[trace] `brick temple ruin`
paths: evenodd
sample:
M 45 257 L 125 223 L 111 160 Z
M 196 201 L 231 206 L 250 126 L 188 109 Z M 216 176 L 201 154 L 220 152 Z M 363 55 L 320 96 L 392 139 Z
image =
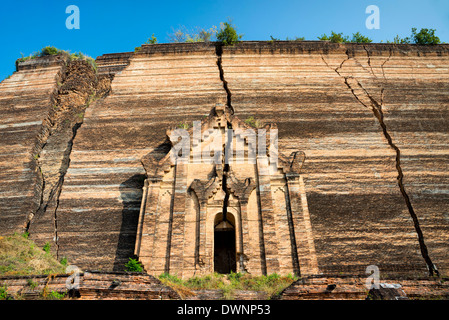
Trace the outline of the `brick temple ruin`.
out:
M 246 271 L 252 274 L 295 273 L 305 276 L 329 275 L 364 276 L 367 266 L 376 265 L 383 276 L 448 276 L 449 204 L 449 100 L 449 47 L 445 44 L 430 46 L 403 44 L 339 44 L 320 41 L 252 41 L 229 46 L 206 43 L 158 44 L 143 45 L 139 51 L 105 54 L 96 59 L 98 67 L 96 72 L 84 61 L 68 61 L 62 56 L 48 56 L 17 63 L 17 72 L 0 83 L 0 235 L 28 231 L 31 239 L 41 246 L 48 241 L 55 255 L 84 270 L 120 272 L 130 257 L 139 258 L 148 273 L 155 275 L 167 272 L 186 278 L 212 272 Z M 229 145 L 228 132 L 234 130 L 237 143 L 239 129 L 251 129 L 245 121 L 251 117 L 267 124 L 266 155 L 257 156 L 255 163 L 220 162 L 211 164 L 195 162 L 196 148 L 208 148 L 207 129 L 220 131 L 223 150 Z M 201 140 L 191 144 L 191 159 L 185 163 L 171 162 L 170 149 L 178 143 L 169 138 L 180 122 L 190 124 L 201 122 Z M 270 150 L 270 127 L 278 129 L 277 166 L 270 166 L 275 155 Z M 243 139 L 247 150 L 251 141 Z

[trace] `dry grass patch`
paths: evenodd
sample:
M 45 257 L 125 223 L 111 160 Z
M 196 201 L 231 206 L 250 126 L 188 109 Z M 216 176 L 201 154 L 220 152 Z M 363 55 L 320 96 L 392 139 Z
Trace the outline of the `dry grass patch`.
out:
M 45 250 L 45 251 L 37 246 L 34 242 L 28 239 L 27 234 L 15 234 L 13 235 L 0 237 L 0 275 L 23 275 L 40 274 L 63 273 L 65 272 L 65 266 L 58 261 L 51 253 L 49 249 Z
M 191 290 L 220 290 L 223 294 L 224 299 L 233 299 L 235 290 L 261 291 L 266 293 L 269 298 L 279 293 L 299 278 L 290 274 L 285 276 L 283 276 L 276 274 L 272 274 L 265 276 L 255 276 L 248 274 L 237 273 L 223 274 L 215 273 L 198 277 L 194 277 L 184 280 L 172 275 L 164 273 L 158 277 L 164 284 L 171 287 L 180 294 L 182 298 L 194 294 Z

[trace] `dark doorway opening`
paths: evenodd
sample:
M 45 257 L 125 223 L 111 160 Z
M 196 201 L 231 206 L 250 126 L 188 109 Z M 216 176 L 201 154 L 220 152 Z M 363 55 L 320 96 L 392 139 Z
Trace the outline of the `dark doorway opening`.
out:
M 223 274 L 228 274 L 232 272 L 236 272 L 236 248 L 235 229 L 234 225 L 232 221 L 226 220 L 222 220 L 221 216 L 217 214 L 217 220 L 221 222 L 215 223 L 214 234 L 214 271 Z

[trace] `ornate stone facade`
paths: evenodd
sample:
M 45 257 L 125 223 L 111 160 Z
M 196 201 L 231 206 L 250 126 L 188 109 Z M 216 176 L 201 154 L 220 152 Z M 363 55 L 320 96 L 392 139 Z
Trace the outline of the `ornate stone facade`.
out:
M 227 273 L 232 272 L 248 272 L 255 275 L 275 273 L 285 274 L 292 273 L 304 275 L 317 274 L 318 268 L 304 184 L 300 174 L 305 155 L 301 152 L 293 152 L 288 158 L 275 149 L 277 128 L 268 124 L 264 128 L 254 129 L 234 115 L 231 109 L 218 103 L 208 117 L 201 121 L 201 138 L 196 142 L 193 127 L 187 131 L 192 139 L 187 161 L 180 161 L 172 155 L 179 152 L 179 142 L 170 140 L 175 129 L 167 131 L 167 141 L 161 145 L 160 151 L 148 154 L 142 160 L 147 176 L 145 183 L 139 220 L 135 254 L 139 257 L 148 272 L 155 275 L 167 272 L 184 278 L 214 272 Z M 218 143 L 221 150 L 211 153 L 211 145 Z M 200 158 L 198 153 L 210 155 L 209 159 Z M 256 129 L 259 134 L 254 140 Z M 273 162 L 270 158 L 279 159 Z
M 122 271 L 136 250 L 150 267 L 152 242 L 147 240 L 148 226 L 158 227 L 157 239 L 164 237 L 160 270 L 173 270 L 177 259 L 194 270 L 197 249 L 196 207 L 219 219 L 227 189 L 229 196 L 226 218 L 235 219 L 236 244 L 234 252 L 252 253 L 244 265 L 250 273 L 257 266 L 257 272 L 270 271 L 272 252 L 278 251 L 285 256 L 275 257 L 282 267 L 292 262 L 291 252 L 296 250 L 301 274 L 306 274 L 308 237 L 294 237 L 298 247 L 292 251 L 288 224 L 280 224 L 272 210 L 289 213 L 286 208 L 267 207 L 263 185 L 270 183 L 271 201 L 285 198 L 285 173 L 256 179 L 255 164 L 229 165 L 238 183 L 256 184 L 246 206 L 240 207 L 242 197 L 219 166 L 185 164 L 176 166 L 177 183 L 187 189 L 175 195 L 185 200 L 175 202 L 170 210 L 174 168 L 166 161 L 163 168 L 157 165 L 171 149 L 170 141 L 160 145 L 167 133 L 163 129 L 183 121 L 190 123 L 204 117 L 219 99 L 232 99 L 232 107 L 242 120 L 252 116 L 267 123 L 275 123 L 279 131 L 279 149 L 288 156 L 300 149 L 308 156 L 298 176 L 288 192 L 307 196 L 290 198 L 292 210 L 296 206 L 309 212 L 319 272 L 328 275 L 366 276 L 367 266 L 376 265 L 383 276 L 422 277 L 431 274 L 449 275 L 449 213 L 448 108 L 449 76 L 449 44 L 426 46 L 406 44 L 341 44 L 317 41 L 247 41 L 217 49 L 214 43 L 143 44 L 140 51 L 108 54 L 98 57 L 96 97 L 80 92 L 73 79 L 91 80 L 90 70 L 69 68 L 62 56 L 42 57 L 17 63 L 17 71 L 0 83 L 0 168 L 0 232 L 2 236 L 27 231 L 40 248 L 48 242 L 56 255 L 85 270 Z M 216 171 L 217 193 L 201 208 L 196 192 L 190 188 L 194 179 L 209 183 L 212 173 Z M 240 250 L 239 211 L 234 213 L 233 202 L 245 214 L 249 240 Z M 158 205 L 159 193 L 168 204 L 166 224 L 152 224 Z M 169 220 L 171 224 L 170 242 L 178 246 L 169 247 L 170 264 L 166 264 Z M 309 228 L 295 227 L 294 231 L 309 236 Z M 140 215 L 144 182 L 147 177 L 143 210 Z M 73 105 L 61 102 L 80 95 Z M 141 160 L 148 152 L 147 163 L 147 175 Z M 203 238 L 208 240 L 204 223 Z M 213 199 L 218 201 L 212 212 Z M 258 231 L 262 220 L 263 232 Z M 174 225 L 183 222 L 181 229 Z M 239 255 L 235 268 L 239 268 Z

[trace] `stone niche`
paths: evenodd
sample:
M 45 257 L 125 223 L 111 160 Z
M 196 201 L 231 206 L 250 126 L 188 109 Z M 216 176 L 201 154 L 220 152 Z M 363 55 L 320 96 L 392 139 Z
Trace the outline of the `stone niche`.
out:
M 147 175 L 144 187 L 136 240 L 135 252 L 149 274 L 158 275 L 165 272 L 184 278 L 212 273 L 247 272 L 254 275 L 277 273 L 282 274 L 312 275 L 319 273 L 304 184 L 300 171 L 306 155 L 298 150 L 287 157 L 277 150 L 277 129 L 275 125 L 267 125 L 262 128 L 254 128 L 236 117 L 232 110 L 219 102 L 211 111 L 209 115 L 189 128 L 181 130 L 174 128 L 168 129 L 166 141 L 141 159 Z

